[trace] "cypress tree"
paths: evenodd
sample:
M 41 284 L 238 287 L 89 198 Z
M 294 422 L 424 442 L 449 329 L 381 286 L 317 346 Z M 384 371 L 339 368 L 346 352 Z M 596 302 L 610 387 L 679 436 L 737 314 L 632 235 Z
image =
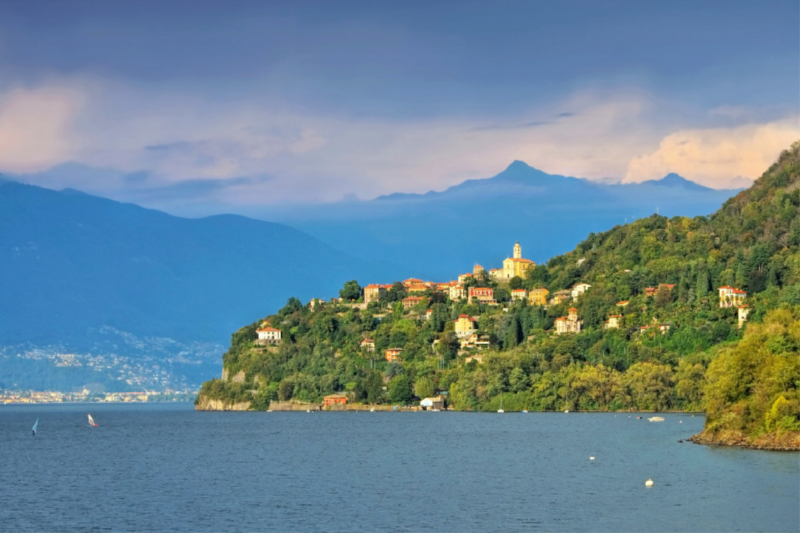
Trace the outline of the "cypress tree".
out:
M 705 297 L 706 297 L 709 291 L 709 284 L 708 273 L 706 269 L 702 268 L 699 272 L 697 277 L 696 294 L 698 300 L 700 300 Z

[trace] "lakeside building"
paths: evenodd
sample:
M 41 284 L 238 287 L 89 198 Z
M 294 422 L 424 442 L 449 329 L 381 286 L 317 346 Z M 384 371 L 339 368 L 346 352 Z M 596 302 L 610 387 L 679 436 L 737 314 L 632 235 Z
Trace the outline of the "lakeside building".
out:
M 466 292 L 462 284 L 457 284 L 449 287 L 449 297 L 451 300 L 455 300 L 464 299 Z
M 621 307 L 625 307 L 628 305 L 629 301 L 628 300 L 624 300 L 619 302 L 618 303 L 617 301 L 616 306 Z
M 455 321 L 455 325 L 454 329 L 456 336 L 460 339 L 472 335 L 476 330 L 476 320 L 468 315 L 462 313 Z
M 315 311 L 313 310 L 317 309 L 325 304 L 325 301 L 321 299 L 315 298 L 310 301 L 308 305 L 310 310 Z
M 561 290 L 555 292 L 550 300 L 550 305 L 557 305 L 567 301 L 572 298 L 570 290 Z
M 440 395 L 435 397 L 429 398 L 425 398 L 420 401 L 420 407 L 424 410 L 443 410 L 445 406 L 444 398 Z
M 528 292 L 524 289 L 515 289 L 511 291 L 511 296 L 513 301 L 518 301 L 525 300 L 528 296 Z
M 415 283 L 408 286 L 407 290 L 409 294 L 416 293 L 423 293 L 429 289 L 429 288 L 426 284 L 422 283 Z
M 386 289 L 382 286 L 378 284 L 368 284 L 364 289 L 364 302 L 367 303 L 378 302 L 385 293 Z
M 510 279 L 516 276 L 521 278 L 525 278 L 528 272 L 535 267 L 535 262 L 522 258 L 521 246 L 517 241 L 513 248 L 512 257 L 508 258 L 503 261 L 503 272 L 502 277 L 506 279 Z
M 421 302 L 425 298 L 418 296 L 410 296 L 403 299 L 402 302 L 403 308 L 407 310 L 410 309 Z
M 743 302 L 747 295 L 745 291 L 729 286 L 723 286 L 718 289 L 719 293 L 719 307 L 722 308 L 737 307 L 743 304 Z
M 476 277 L 481 273 L 486 273 L 485 269 L 480 264 L 476 264 L 473 268 L 473 272 L 472 273 L 474 277 Z
M 425 320 L 430 320 L 432 316 L 433 310 L 429 308 L 429 309 L 426 310 L 424 317 Z
M 497 302 L 494 299 L 494 290 L 490 288 L 484 287 L 475 287 L 469 288 L 468 295 L 468 303 L 473 303 L 474 299 L 481 303 L 494 304 Z
M 460 345 L 462 350 L 469 349 L 475 349 L 479 350 L 490 347 L 490 342 L 488 336 L 483 335 L 479 337 L 476 332 L 467 337 L 460 340 Z
M 401 348 L 390 348 L 385 351 L 385 359 L 389 362 L 398 362 L 402 353 L 403 349 Z
M 582 282 L 576 284 L 571 287 L 570 292 L 572 300 L 575 301 L 592 286 L 586 283 Z
M 749 305 L 741 305 L 737 308 L 738 322 L 738 328 L 741 329 L 746 321 L 750 311 Z
M 275 328 L 269 327 L 265 327 L 257 330 L 258 340 L 263 344 L 279 344 L 282 338 L 282 334 L 281 330 Z
M 645 333 L 651 330 L 653 331 L 657 331 L 664 335 L 670 330 L 672 324 L 658 324 L 660 325 L 647 326 L 643 326 L 639 328 L 640 333 Z
M 361 349 L 362 349 L 368 352 L 373 352 L 375 351 L 375 347 L 374 340 L 372 339 L 366 338 L 368 339 L 363 339 L 360 344 Z
M 529 294 L 529 304 L 537 306 L 547 306 L 547 298 L 549 291 L 545 288 L 537 288 L 532 290 Z
M 568 333 L 580 333 L 582 325 L 582 321 L 578 320 L 577 309 L 573 307 L 569 309 L 569 313 L 568 316 L 557 318 L 555 322 L 556 330 L 556 334 L 560 335 Z
M 470 278 L 474 276 L 470 273 L 465 273 L 458 276 L 458 282 L 459 284 L 463 284 Z
M 503 270 L 504 269 L 501 268 L 497 269 L 492 269 L 489 271 L 489 275 L 491 279 L 499 280 L 503 278 Z
M 420 279 L 414 278 L 405 279 L 402 283 L 404 287 L 408 288 L 412 286 L 413 285 L 417 285 L 425 283 Z
M 347 396 L 343 394 L 334 394 L 323 397 L 323 406 L 342 405 L 347 405 Z
M 620 327 L 624 315 L 611 315 L 605 324 L 605 329 L 616 329 Z

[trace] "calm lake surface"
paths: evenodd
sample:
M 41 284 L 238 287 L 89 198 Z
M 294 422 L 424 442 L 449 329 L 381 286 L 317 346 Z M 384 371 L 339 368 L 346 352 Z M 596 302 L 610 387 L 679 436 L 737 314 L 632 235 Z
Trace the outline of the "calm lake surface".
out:
M 534 413 L 481 414 L 444 412 L 394 413 L 196 413 L 189 404 L 117 405 L 0 406 L 0 531 L 407 531 L 454 532 L 481 531 L 800 531 L 800 454 L 707 447 L 677 441 L 702 430 L 702 416 L 666 414 L 664 423 L 651 423 L 626 414 Z M 88 428 L 86 413 L 91 412 L 100 427 Z M 32 438 L 29 427 L 40 417 L 39 434 Z M 650 477 L 656 485 L 648 490 L 643 483 Z

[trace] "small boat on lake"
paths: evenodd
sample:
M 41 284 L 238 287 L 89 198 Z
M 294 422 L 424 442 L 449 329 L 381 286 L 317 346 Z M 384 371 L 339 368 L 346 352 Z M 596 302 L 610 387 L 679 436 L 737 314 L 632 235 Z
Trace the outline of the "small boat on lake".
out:
M 88 414 L 88 422 L 89 426 L 93 427 L 97 427 L 99 425 L 97 424 L 96 424 L 91 414 Z
M 651 422 L 661 422 L 665 420 L 663 417 L 655 416 L 647 419 Z
M 39 418 L 37 418 L 32 428 L 32 436 L 35 436 L 38 428 Z

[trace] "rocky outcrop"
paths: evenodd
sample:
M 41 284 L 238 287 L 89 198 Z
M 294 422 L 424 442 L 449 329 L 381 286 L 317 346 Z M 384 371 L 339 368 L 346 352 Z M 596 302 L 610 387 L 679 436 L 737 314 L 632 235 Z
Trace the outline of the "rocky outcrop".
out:
M 321 405 L 317 403 L 294 401 L 286 401 L 282 402 L 276 401 L 271 401 L 269 405 L 269 410 L 272 411 L 317 411 L 321 409 Z
M 245 411 L 249 409 L 251 405 L 251 402 L 242 402 L 232 403 L 217 399 L 211 399 L 202 395 L 197 398 L 195 405 L 195 410 L 202 411 Z
M 781 434 L 772 433 L 763 435 L 756 437 L 749 437 L 742 432 L 741 431 L 721 431 L 713 433 L 707 430 L 686 440 L 699 444 L 710 445 L 738 446 L 743 448 L 763 450 L 780 451 L 800 451 L 800 432 L 789 432 Z

